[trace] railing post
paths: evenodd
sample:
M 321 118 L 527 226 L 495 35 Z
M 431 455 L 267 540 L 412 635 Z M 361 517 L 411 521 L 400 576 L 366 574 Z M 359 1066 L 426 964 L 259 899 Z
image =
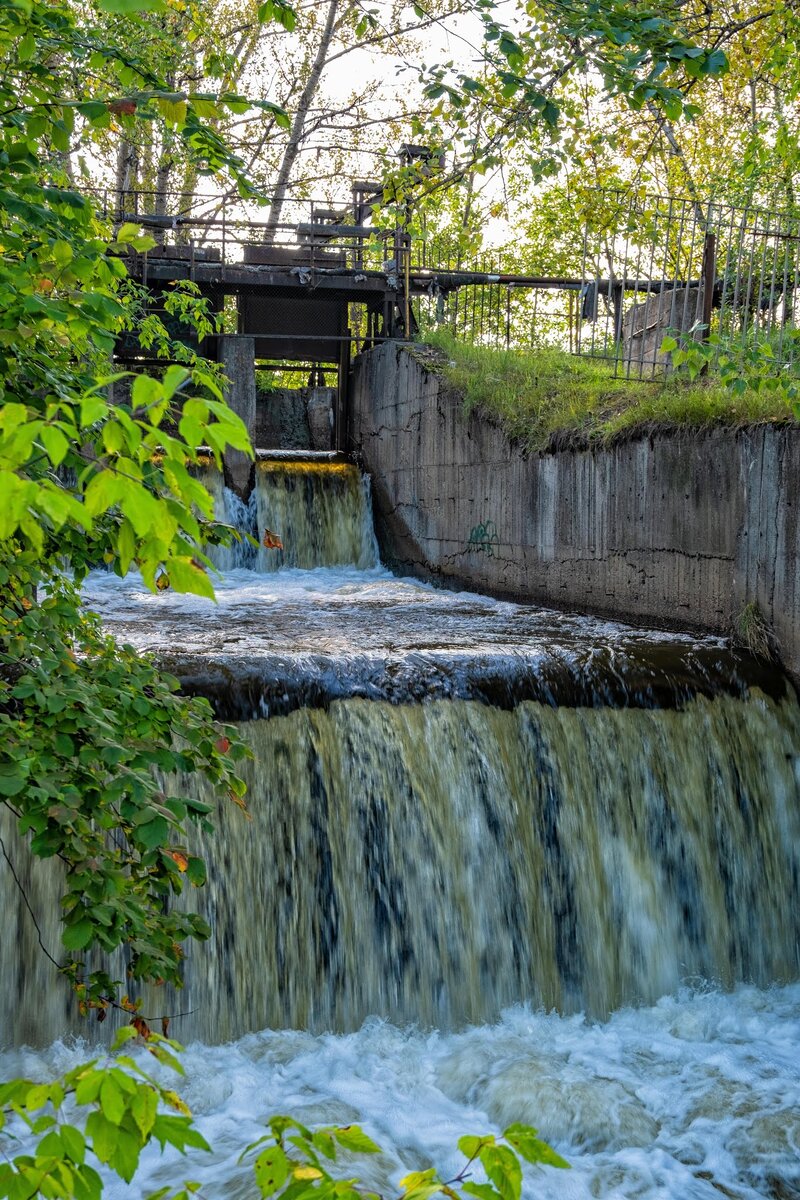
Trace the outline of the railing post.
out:
M 712 233 L 705 233 L 701 277 L 702 301 L 702 314 L 703 330 L 701 336 L 701 342 L 709 343 L 716 270 L 716 235 Z M 707 360 L 700 371 L 702 375 L 707 374 L 709 365 Z
M 702 340 L 707 342 L 710 334 L 710 327 L 713 305 L 713 298 L 716 270 L 716 235 L 712 233 L 705 233 L 701 278 L 702 296 L 702 320 L 704 327 Z

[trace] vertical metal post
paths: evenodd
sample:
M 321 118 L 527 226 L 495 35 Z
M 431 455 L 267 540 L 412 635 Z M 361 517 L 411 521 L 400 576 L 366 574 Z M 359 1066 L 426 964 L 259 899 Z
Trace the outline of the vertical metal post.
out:
M 337 395 L 336 416 L 334 432 L 334 447 L 339 453 L 349 449 L 351 439 L 349 402 L 350 348 L 351 329 L 345 330 L 346 336 L 339 344 L 338 380 Z
M 618 345 L 622 340 L 622 331 L 624 314 L 623 309 L 623 284 L 614 282 L 611 289 L 612 295 L 612 303 L 614 315 L 614 340 Z
M 707 343 L 710 337 L 710 333 L 716 270 L 716 234 L 706 233 L 704 243 L 701 277 L 702 299 L 702 317 L 703 329 L 701 340 Z M 707 374 L 709 364 L 706 360 L 701 370 L 702 375 Z
M 411 254 L 411 241 L 410 236 L 406 230 L 404 237 L 404 250 L 405 254 L 404 273 L 404 339 L 408 342 L 411 338 L 410 301 L 410 276 Z
M 707 342 L 709 340 L 716 270 L 716 235 L 712 233 L 706 233 L 704 243 L 701 278 L 702 294 L 702 320 L 704 327 L 702 340 Z

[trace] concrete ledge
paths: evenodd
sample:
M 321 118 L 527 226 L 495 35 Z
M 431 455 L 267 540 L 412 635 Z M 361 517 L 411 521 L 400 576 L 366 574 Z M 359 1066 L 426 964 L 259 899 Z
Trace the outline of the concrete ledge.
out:
M 659 435 L 620 442 L 608 448 L 523 456 L 500 429 L 474 414 L 465 420 L 460 399 L 447 393 L 401 343 L 387 343 L 355 360 L 351 390 L 353 444 L 372 477 L 378 536 L 385 558 L 400 570 L 507 597 L 661 626 L 727 633 L 747 603 L 755 602 L 777 636 L 785 664 L 796 680 L 800 675 L 800 523 L 800 429 L 768 425 Z

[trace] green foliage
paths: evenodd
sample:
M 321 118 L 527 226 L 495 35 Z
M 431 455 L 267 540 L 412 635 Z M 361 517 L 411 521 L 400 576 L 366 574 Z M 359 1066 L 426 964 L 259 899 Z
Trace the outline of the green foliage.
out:
M 466 412 L 476 409 L 497 422 L 529 451 L 539 451 L 572 439 L 601 441 L 656 426 L 701 427 L 720 422 L 784 421 L 791 415 L 782 392 L 768 388 L 731 389 L 725 381 L 713 375 L 689 381 L 677 372 L 658 380 L 615 377 L 613 364 L 552 349 L 526 352 L 491 350 L 456 339 L 447 330 L 428 335 L 435 352 L 416 351 L 426 366 L 442 375 L 449 387 L 464 397 Z
M 474 7 L 484 26 L 478 74 L 464 73 L 449 62 L 419 69 L 430 109 L 411 122 L 413 140 L 442 150 L 451 149 L 470 164 L 470 170 L 486 171 L 503 163 L 509 152 L 519 148 L 525 156 L 528 179 L 541 180 L 569 157 L 566 148 L 555 150 L 555 140 L 564 126 L 562 93 L 564 79 L 584 80 L 587 76 L 601 79 L 606 98 L 618 98 L 633 111 L 653 107 L 664 119 L 694 118 L 701 109 L 687 94 L 699 81 L 719 79 L 729 71 L 728 58 L 719 44 L 705 45 L 710 30 L 701 26 L 696 35 L 688 30 L 682 5 L 676 2 L 632 5 L 625 0 L 530 0 L 512 27 L 505 24 L 501 6 L 489 0 Z M 537 153 L 524 154 L 532 136 L 537 142 Z M 394 190 L 409 191 L 407 179 L 394 186 Z
M 0 800 L 17 816 L 20 834 L 35 855 L 60 860 L 64 874 L 64 953 L 54 960 L 73 982 L 83 1009 L 116 1003 L 117 984 L 102 968 L 86 972 L 86 953 L 128 947 L 133 979 L 179 983 L 183 940 L 209 932 L 196 913 L 161 912 L 167 896 L 204 880 L 204 867 L 185 849 L 187 826 L 206 823 L 206 809 L 157 782 L 171 771 L 200 772 L 240 803 L 243 788 L 234 771 L 243 748 L 214 724 L 208 705 L 177 696 L 175 681 L 159 675 L 152 663 L 104 638 L 95 619 L 82 613 L 76 588 L 88 569 L 104 562 L 120 575 L 137 566 L 146 584 L 214 597 L 204 545 L 229 535 L 214 522 L 212 499 L 192 471 L 207 447 L 218 464 L 227 447 L 249 451 L 246 429 L 223 402 L 218 373 L 175 345 L 128 279 L 127 254 L 153 245 L 133 221 L 113 230 L 63 176 L 61 156 L 116 121 L 161 120 L 179 130 L 199 170 L 225 166 L 236 178 L 237 163 L 203 131 L 191 105 L 167 90 L 153 67 L 112 41 L 93 17 L 59 2 L 0 0 L 0 46 L 6 66 L 0 85 L 0 725 Z M 108 358 L 121 334 L 132 330 L 173 363 L 156 377 L 136 376 L 126 402 L 108 402 Z M 209 325 L 192 287 L 175 290 L 165 305 L 179 320 Z
M 358 1126 L 326 1127 L 313 1131 L 289 1116 L 274 1116 L 268 1121 L 270 1132 L 247 1147 L 241 1159 L 258 1152 L 254 1161 L 255 1178 L 261 1197 L 277 1197 L 284 1200 L 379 1200 L 354 1178 L 339 1179 L 334 1171 L 339 1151 L 344 1150 L 352 1154 L 380 1154 L 382 1149 Z M 467 1161 L 461 1171 L 452 1179 L 444 1179 L 434 1167 L 409 1173 L 400 1179 L 400 1200 L 428 1200 L 438 1194 L 457 1200 L 472 1196 L 482 1200 L 520 1200 L 522 1183 L 522 1160 L 535 1165 L 568 1168 L 569 1164 L 539 1137 L 534 1128 L 515 1123 L 498 1139 L 493 1135 L 463 1136 L 457 1145 Z M 476 1165 L 488 1182 L 474 1182 L 471 1177 Z
M 0 765 L 0 800 L 17 816 L 19 833 L 38 857 L 62 861 L 64 876 L 61 968 L 75 986 L 82 1011 L 113 1002 L 120 984 L 101 969 L 86 973 L 85 954 L 95 948 L 108 953 L 123 945 L 130 947 L 130 977 L 180 983 L 181 942 L 209 936 L 207 926 L 198 915 L 164 906 L 164 900 L 205 875 L 185 844 L 189 825 L 208 828 L 208 807 L 163 781 L 176 773 L 200 772 L 238 801 L 244 789 L 234 770 L 245 751 L 231 730 L 216 727 L 207 701 L 177 695 L 177 681 L 160 673 L 152 662 L 104 635 L 95 616 L 81 611 L 75 585 L 56 574 L 47 580 L 25 571 L 33 556 L 30 550 L 0 557 L 0 731 L 3 749 Z M 38 596 L 31 579 L 41 580 Z
M 168 1144 L 184 1154 L 187 1149 L 209 1151 L 209 1145 L 193 1126 L 189 1109 L 174 1091 L 163 1086 L 127 1054 L 117 1054 L 104 1061 L 90 1060 L 48 1084 L 19 1079 L 0 1085 L 0 1141 L 8 1144 L 0 1170 L 0 1196 L 13 1200 L 29 1200 L 33 1197 L 97 1200 L 102 1196 L 102 1178 L 90 1159 L 109 1168 L 128 1183 L 134 1177 L 142 1150 L 155 1140 L 163 1150 Z M 147 1048 L 156 1060 L 182 1070 L 172 1051 L 181 1047 L 157 1034 L 148 1034 Z M 129 1025 L 119 1031 L 114 1045 L 117 1050 L 138 1033 Z M 31 1150 L 11 1156 L 11 1142 L 38 1140 Z
M 211 1149 L 194 1125 L 190 1110 L 177 1092 L 161 1083 L 123 1048 L 135 1037 L 157 1061 L 182 1073 L 177 1043 L 148 1031 L 143 1040 L 134 1026 L 120 1029 L 109 1057 L 87 1061 L 47 1084 L 18 1078 L 0 1086 L 0 1143 L 5 1155 L 0 1167 L 0 1197 L 16 1200 L 62 1197 L 66 1200 L 101 1200 L 102 1179 L 96 1167 L 105 1167 L 129 1183 L 134 1178 L 143 1150 L 153 1142 L 186 1153 Z M 380 1200 L 351 1174 L 353 1156 L 382 1154 L 381 1148 L 357 1125 L 323 1127 L 313 1130 L 289 1116 L 277 1115 L 268 1120 L 269 1132 L 244 1149 L 239 1161 L 252 1160 L 255 1187 L 260 1197 L 284 1200 Z M 498 1138 L 490 1134 L 462 1137 L 458 1144 L 466 1162 L 454 1178 L 444 1179 L 434 1167 L 410 1172 L 399 1180 L 398 1200 L 428 1200 L 438 1194 L 450 1200 L 520 1200 L 524 1161 L 537 1167 L 569 1168 L 569 1164 L 538 1136 L 536 1129 L 515 1123 Z M 200 1181 L 186 1181 L 176 1189 L 168 1185 L 149 1195 L 148 1200 L 185 1200 L 204 1193 Z
M 800 419 L 800 358 L 796 355 L 800 345 L 800 333 L 791 327 L 785 327 L 773 335 L 772 339 L 754 334 L 732 337 L 713 332 L 700 340 L 707 326 L 697 325 L 686 335 L 669 330 L 660 347 L 662 353 L 669 353 L 674 367 L 685 372 L 693 382 L 708 371 L 717 375 L 731 396 L 740 397 L 751 393 L 771 398 L 774 403 L 783 407 L 784 414 L 792 411 L 796 419 Z
M 768 662 L 779 662 L 779 649 L 774 632 L 755 601 L 746 604 L 734 621 L 733 634 L 736 641 L 756 657 Z

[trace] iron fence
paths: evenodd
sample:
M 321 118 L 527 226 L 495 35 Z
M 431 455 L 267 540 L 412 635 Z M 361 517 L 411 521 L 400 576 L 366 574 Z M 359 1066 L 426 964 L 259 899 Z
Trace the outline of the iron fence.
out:
M 471 256 L 452 250 L 445 235 L 432 232 L 412 240 L 402 227 L 388 229 L 372 224 L 373 184 L 355 184 L 349 201 L 333 206 L 326 201 L 287 201 L 275 223 L 261 205 L 235 197 L 172 193 L 93 191 L 98 208 L 113 220 L 141 222 L 157 243 L 143 258 L 141 277 L 147 283 L 148 262 L 185 260 L 189 279 L 200 268 L 214 268 L 215 287 L 234 277 L 247 294 L 247 272 L 263 281 L 265 268 L 289 274 L 313 291 L 322 279 L 337 280 L 356 297 L 339 332 L 329 331 L 328 340 L 346 342 L 354 352 L 386 336 L 413 336 L 442 326 L 461 339 L 489 347 L 524 349 L 550 347 L 611 363 L 616 376 L 643 378 L 660 376 L 672 363 L 661 347 L 668 331 L 684 342 L 711 341 L 711 362 L 731 346 L 740 351 L 765 346 L 786 370 L 800 369 L 797 326 L 800 276 L 800 213 L 627 191 L 585 191 L 576 203 L 573 218 L 547 248 L 545 262 L 535 260 L 523 242 Z M 365 305 L 357 300 L 357 284 L 378 283 L 394 306 Z M 297 330 L 291 336 L 312 338 L 316 330 Z
M 660 349 L 668 331 L 680 342 L 711 341 L 710 362 L 727 352 L 767 345 L 776 362 L 789 369 L 798 367 L 798 283 L 800 279 L 800 213 L 754 207 L 737 207 L 688 198 L 605 191 L 585 194 L 573 229 L 549 253 L 550 274 L 520 273 L 525 246 L 516 246 L 480 256 L 465 266 L 456 255 L 437 253 L 435 242 L 419 248 L 425 260 L 411 273 L 417 284 L 427 271 L 431 280 L 419 307 L 422 329 L 449 327 L 460 339 L 497 348 L 555 348 L 613 363 L 615 374 L 638 378 L 659 376 L 670 368 L 670 355 Z M 551 270 L 554 262 L 563 266 L 560 273 Z

